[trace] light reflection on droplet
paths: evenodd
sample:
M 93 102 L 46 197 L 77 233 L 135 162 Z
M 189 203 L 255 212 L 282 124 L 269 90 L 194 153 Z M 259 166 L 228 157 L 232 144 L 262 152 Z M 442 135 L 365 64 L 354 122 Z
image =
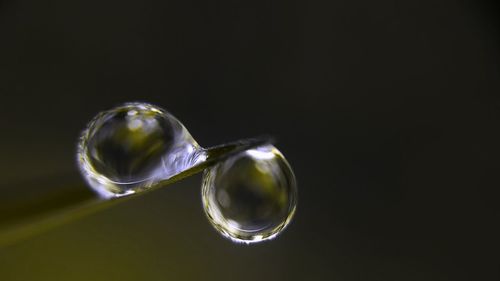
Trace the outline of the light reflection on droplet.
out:
M 116 197 L 128 195 L 148 188 L 157 181 L 166 179 L 204 160 L 205 155 L 203 150 L 192 137 L 183 125 L 173 116 L 161 108 L 145 103 L 129 103 L 111 110 L 100 113 L 90 122 L 87 128 L 83 133 L 78 146 L 78 159 L 80 170 L 91 187 L 104 197 Z
M 202 189 L 202 198 L 205 211 L 212 225 L 223 235 L 236 242 L 253 243 L 270 239 L 276 236 L 287 226 L 294 214 L 297 201 L 297 188 L 294 174 L 290 166 L 282 154 L 273 145 L 267 145 L 241 152 L 210 168 L 205 170 Z

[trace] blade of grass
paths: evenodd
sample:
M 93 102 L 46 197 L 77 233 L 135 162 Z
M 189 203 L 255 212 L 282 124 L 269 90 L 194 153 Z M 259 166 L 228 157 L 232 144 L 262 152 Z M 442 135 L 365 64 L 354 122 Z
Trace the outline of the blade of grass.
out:
M 12 188 L 10 193 L 5 192 L 2 199 L 5 203 L 0 205 L 0 248 L 62 224 L 96 212 L 103 209 L 136 197 L 148 192 L 161 188 L 202 171 L 208 167 L 237 153 L 251 148 L 270 143 L 271 139 L 267 137 L 258 138 L 239 141 L 218 146 L 207 149 L 207 160 L 168 179 L 162 181 L 153 187 L 142 192 L 123 197 L 108 199 L 100 198 L 87 187 L 83 182 L 66 184 L 62 183 L 57 184 L 44 182 L 34 182 L 17 186 L 17 188 Z

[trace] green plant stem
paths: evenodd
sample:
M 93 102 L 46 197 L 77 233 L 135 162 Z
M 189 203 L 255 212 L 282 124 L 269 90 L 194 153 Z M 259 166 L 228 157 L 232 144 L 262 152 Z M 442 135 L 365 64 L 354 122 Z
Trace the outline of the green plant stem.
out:
M 4 191 L 0 206 L 0 247 L 8 245 L 61 224 L 68 222 L 136 197 L 171 184 L 184 178 L 200 172 L 210 166 L 239 152 L 272 142 L 270 138 L 265 137 L 239 141 L 218 146 L 207 149 L 207 160 L 168 179 L 159 182 L 153 187 L 145 191 L 127 196 L 109 199 L 100 198 L 80 180 L 75 183 L 74 179 L 78 176 L 72 175 L 69 184 L 57 178 L 47 181 L 40 181 L 22 184 L 9 189 L 10 193 Z

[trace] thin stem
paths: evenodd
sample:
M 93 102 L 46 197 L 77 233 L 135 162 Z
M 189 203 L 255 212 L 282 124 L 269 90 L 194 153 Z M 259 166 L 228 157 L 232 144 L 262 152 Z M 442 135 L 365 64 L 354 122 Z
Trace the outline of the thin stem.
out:
M 108 199 L 101 198 L 85 185 L 82 180 L 75 182 L 76 175 L 71 175 L 71 180 L 63 180 L 66 176 L 28 183 L 2 189 L 3 194 L 0 204 L 0 247 L 10 244 L 56 226 L 76 219 L 122 202 L 151 191 L 167 186 L 184 178 L 198 173 L 210 166 L 219 162 L 239 152 L 273 142 L 270 137 L 261 137 L 224 144 L 206 149 L 207 159 L 197 165 L 158 183 L 150 189 L 123 197 Z

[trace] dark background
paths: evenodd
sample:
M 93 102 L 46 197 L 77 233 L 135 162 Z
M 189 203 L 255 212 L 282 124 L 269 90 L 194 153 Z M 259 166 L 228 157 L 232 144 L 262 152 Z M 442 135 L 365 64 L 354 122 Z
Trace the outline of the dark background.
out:
M 296 218 L 277 240 L 252 246 L 234 244 L 216 234 L 204 216 L 200 199 L 200 176 L 195 177 L 0 250 L 0 280 L 275 280 L 500 280 L 499 203 L 500 133 L 499 10 L 494 1 L 260 1 L 58 1 L 0 0 L 0 168 L 4 186 L 22 181 L 55 177 L 76 171 L 74 157 L 77 134 L 97 112 L 128 101 L 146 101 L 165 107 L 182 121 L 202 146 L 270 133 L 278 139 L 277 145 L 293 166 L 299 183 L 299 205 Z

